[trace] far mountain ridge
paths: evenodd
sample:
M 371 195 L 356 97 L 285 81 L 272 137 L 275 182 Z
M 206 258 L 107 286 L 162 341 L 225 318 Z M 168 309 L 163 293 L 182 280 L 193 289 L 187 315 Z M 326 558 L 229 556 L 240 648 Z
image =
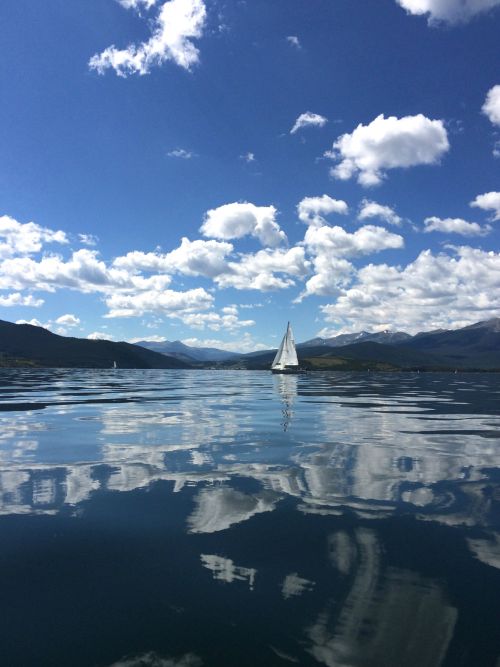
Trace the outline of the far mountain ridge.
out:
M 183 343 L 180 340 L 159 342 L 145 341 L 139 341 L 135 344 L 148 349 L 163 354 L 169 355 L 188 362 L 198 361 L 200 362 L 223 361 L 237 356 L 241 353 L 227 351 L 216 348 L 209 348 L 190 346 Z
M 351 344 L 359 342 L 368 342 L 393 343 L 407 340 L 413 337 L 410 334 L 400 331 L 395 332 L 388 330 L 377 332 L 369 332 L 363 331 L 350 334 L 340 334 L 336 336 L 327 338 L 317 337 L 304 342 L 297 345 L 297 347 L 306 347 L 322 345 L 329 347 L 337 347 Z

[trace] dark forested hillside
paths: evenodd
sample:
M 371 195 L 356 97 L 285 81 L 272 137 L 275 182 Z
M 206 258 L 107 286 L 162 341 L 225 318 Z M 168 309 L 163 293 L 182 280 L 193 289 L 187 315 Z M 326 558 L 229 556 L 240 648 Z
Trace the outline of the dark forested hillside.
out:
M 166 356 L 129 343 L 82 339 L 57 335 L 43 328 L 26 324 L 15 324 L 0 320 L 0 366 L 20 366 L 95 368 L 111 368 L 116 360 L 118 368 L 189 368 L 188 364 L 175 358 Z

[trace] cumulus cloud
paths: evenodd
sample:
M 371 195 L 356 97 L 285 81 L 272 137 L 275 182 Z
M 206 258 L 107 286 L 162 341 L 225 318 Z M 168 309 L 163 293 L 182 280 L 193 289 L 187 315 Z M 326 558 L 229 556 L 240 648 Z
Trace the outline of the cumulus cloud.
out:
M 196 329 L 203 329 L 207 328 L 213 331 L 223 331 L 232 333 L 244 328 L 250 327 L 255 325 L 255 320 L 239 320 L 237 307 L 231 306 L 222 309 L 220 314 L 212 311 L 205 313 L 187 313 L 183 312 L 179 314 L 173 313 L 171 317 L 176 317 L 182 320 L 184 324 Z
M 434 232 L 432 231 L 458 234 L 464 236 L 483 236 L 488 234 L 491 230 L 491 226 L 488 225 L 482 226 L 474 222 L 468 222 L 460 218 L 449 218 L 443 219 L 433 216 L 425 219 L 424 222 L 424 232 Z
M 92 247 L 96 246 L 99 240 L 97 236 L 90 234 L 85 234 L 81 233 L 78 235 L 80 243 L 84 245 L 90 246 Z
M 428 20 L 430 24 L 438 24 L 443 22 L 451 24 L 463 23 L 468 21 L 477 14 L 483 13 L 500 5 L 500 0 L 396 0 L 400 6 L 410 14 L 417 15 L 428 15 Z
M 241 336 L 236 340 L 230 341 L 226 341 L 218 339 L 202 339 L 195 337 L 185 338 L 180 342 L 192 347 L 211 348 L 215 348 L 231 352 L 236 351 L 240 353 L 246 353 L 261 350 L 269 349 L 269 345 L 256 342 L 247 331 L 243 336 Z
M 373 218 L 378 218 L 391 225 L 400 226 L 402 223 L 402 219 L 393 209 L 388 206 L 379 204 L 379 203 L 365 199 L 363 199 L 361 203 L 360 210 L 358 216 L 358 220 L 362 221 Z
M 171 277 L 164 275 L 156 275 L 148 278 L 131 275 L 128 271 L 112 267 L 108 267 L 105 262 L 99 259 L 97 251 L 81 249 L 72 253 L 71 259 L 65 261 L 59 255 L 45 256 L 39 261 L 27 256 L 7 259 L 0 263 L 0 289 L 35 289 L 53 292 L 61 288 L 68 288 L 88 293 L 93 292 L 107 292 L 115 289 L 120 290 L 147 290 L 153 288 L 162 289 L 170 283 Z
M 226 258 L 233 250 L 232 244 L 213 240 L 199 240 L 191 241 L 184 236 L 179 247 L 166 254 L 156 253 L 145 253 L 138 251 L 133 251 L 124 256 L 114 259 L 113 266 L 133 272 L 142 271 L 155 271 L 169 273 L 180 273 L 190 276 L 201 276 L 212 278 L 225 271 L 227 267 Z
M 211 308 L 215 298 L 203 288 L 195 288 L 184 292 L 165 289 L 161 290 L 153 289 L 147 290 L 137 293 L 114 293 L 106 296 L 105 301 L 110 310 L 104 317 L 111 318 L 141 316 L 147 313 L 160 313 L 168 315 L 202 311 Z
M 167 155 L 169 157 L 173 157 L 181 159 L 185 159 L 187 160 L 197 156 L 196 155 L 193 151 L 181 148 L 177 148 L 168 152 Z
M 355 274 L 355 269 L 349 259 L 357 256 L 370 254 L 384 250 L 402 248 L 405 240 L 399 235 L 392 233 L 381 227 L 366 224 L 354 233 L 350 233 L 338 226 L 332 227 L 327 226 L 319 227 L 310 226 L 307 230 L 304 242 L 308 250 L 313 256 L 314 275 L 307 280 L 304 290 L 295 301 L 300 301 L 305 297 L 311 295 L 336 295 L 340 293 L 340 289 L 348 285 Z
M 140 9 L 142 5 L 146 9 L 150 9 L 156 2 L 156 0 L 117 0 L 124 8 L 129 9 Z
M 238 289 L 249 289 L 263 291 L 269 291 L 287 288 L 295 284 L 295 278 L 301 278 L 307 274 L 310 263 L 306 260 L 304 248 L 296 246 L 288 250 L 278 249 L 265 249 L 253 254 L 241 254 L 239 262 L 229 262 L 227 271 L 216 277 L 215 281 L 218 286 L 222 288 L 232 287 Z
M 63 231 L 56 231 L 42 227 L 34 222 L 22 223 L 7 215 L 0 216 L 0 217 L 0 259 L 14 256 L 20 254 L 32 254 L 40 251 L 45 243 L 52 243 L 67 244 L 69 240 Z
M 256 161 L 255 154 L 252 152 L 248 152 L 245 154 L 243 154 L 239 156 L 239 158 L 247 163 L 251 163 Z
M 87 335 L 87 339 L 92 340 L 107 340 L 111 341 L 114 340 L 114 336 L 109 333 L 105 332 L 102 332 L 96 331 Z
M 471 207 L 476 207 L 484 210 L 493 212 L 491 220 L 495 221 L 500 220 L 500 192 L 492 191 L 477 196 L 470 204 Z
M 370 264 L 359 270 L 356 281 L 337 298 L 336 302 L 321 307 L 327 321 L 348 330 L 395 328 L 414 333 L 423 330 L 457 327 L 498 316 L 500 309 L 500 254 L 464 246 L 454 250 L 452 254 L 435 254 L 429 250 L 424 251 L 412 262 L 403 268 L 395 266 Z
M 322 127 L 328 122 L 327 118 L 318 114 L 314 113 L 308 111 L 299 115 L 290 131 L 290 134 L 294 134 L 298 131 L 306 127 Z
M 17 324 L 28 324 L 32 326 L 44 327 L 44 325 L 37 319 L 33 318 L 30 320 L 20 319 L 15 322 Z
M 9 307 L 18 306 L 41 307 L 44 303 L 44 299 L 37 299 L 32 296 L 34 295 L 24 295 L 18 292 L 14 292 L 6 295 L 0 295 L 0 306 Z
M 49 320 L 45 322 L 41 322 L 37 319 L 26 320 L 22 319 L 16 321 L 16 324 L 29 324 L 35 326 L 41 327 L 63 336 L 68 335 L 68 327 L 73 327 L 79 325 L 80 321 L 76 316 L 69 314 L 58 317 L 55 321 Z
M 138 45 L 130 44 L 124 49 L 117 49 L 114 45 L 107 48 L 100 54 L 96 54 L 89 60 L 89 67 L 103 75 L 108 68 L 113 69 L 117 75 L 125 77 L 130 74 L 147 75 L 153 66 L 160 65 L 170 60 L 189 71 L 199 60 L 199 52 L 192 40 L 202 37 L 206 16 L 206 8 L 203 0 L 170 0 L 162 4 L 157 17 L 153 25 L 153 33 L 149 40 Z M 132 1 L 129 6 L 137 7 L 140 3 Z
M 309 227 L 306 232 L 304 240 L 305 245 L 315 254 L 321 254 L 327 252 L 337 258 L 349 258 L 373 253 L 388 249 L 395 249 L 404 247 L 404 240 L 402 236 L 392 233 L 382 227 L 371 225 L 366 225 L 351 233 L 338 226 Z
M 235 202 L 223 205 L 206 213 L 205 220 L 200 230 L 204 236 L 227 240 L 241 238 L 248 235 L 258 238 L 262 245 L 274 247 L 287 240 L 285 233 L 281 230 L 276 221 L 277 211 L 274 206 L 258 206 L 248 202 Z
M 155 336 L 142 336 L 133 338 L 128 341 L 129 342 L 133 344 L 140 342 L 149 342 L 162 343 L 167 341 L 166 337 L 158 335 L 153 335 Z
M 289 44 L 293 46 L 299 50 L 302 48 L 300 41 L 298 37 L 294 35 L 290 35 L 286 37 L 286 39 Z
M 485 102 L 482 107 L 482 112 L 488 117 L 492 124 L 500 126 L 500 85 L 495 85 L 488 91 Z
M 321 226 L 326 223 L 323 216 L 328 215 L 332 213 L 336 213 L 344 215 L 348 213 L 348 206 L 346 202 L 342 200 L 337 200 L 325 195 L 314 197 L 305 197 L 297 206 L 297 211 L 299 219 L 306 224 L 310 225 Z
M 306 282 L 304 290 L 301 293 L 295 300 L 296 303 L 301 302 L 305 297 L 313 295 L 320 296 L 331 296 L 340 294 L 342 287 L 346 287 L 351 281 L 355 273 L 355 268 L 352 263 L 345 259 L 336 257 L 330 253 L 326 252 L 321 252 L 313 259 L 314 273 Z
M 352 133 L 341 135 L 333 145 L 333 150 L 326 153 L 326 155 L 340 161 L 330 172 L 335 179 L 347 180 L 357 175 L 358 182 L 366 187 L 379 184 L 383 179 L 387 170 L 397 168 L 405 168 L 418 165 L 436 164 L 449 149 L 448 137 L 443 121 L 430 119 L 421 114 L 399 118 L 393 116 L 386 118 L 381 114 L 367 125 L 360 124 Z
M 63 315 L 59 317 L 55 320 L 56 323 L 62 325 L 72 327 L 78 326 L 81 322 L 77 316 L 68 313 Z

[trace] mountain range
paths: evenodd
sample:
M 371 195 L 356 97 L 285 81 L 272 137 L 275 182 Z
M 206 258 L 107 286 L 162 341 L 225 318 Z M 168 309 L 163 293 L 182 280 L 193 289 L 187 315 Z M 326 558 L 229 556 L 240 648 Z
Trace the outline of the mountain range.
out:
M 337 347 L 363 342 L 394 343 L 403 342 L 413 337 L 409 334 L 404 332 L 393 332 L 386 330 L 381 332 L 370 333 L 365 331 L 349 334 L 341 334 L 334 337 L 324 338 L 314 338 L 297 345 L 297 348 L 318 346 Z
M 190 366 L 183 361 L 125 342 L 113 342 L 105 340 L 90 340 L 57 335 L 41 327 L 25 324 L 15 324 L 0 320 L 0 367 L 24 366 L 41 367 L 106 368 L 112 368 L 115 362 L 119 368 L 186 368 Z
M 194 361 L 199 362 L 224 361 L 240 356 L 240 353 L 227 351 L 216 348 L 206 348 L 189 346 L 178 340 L 176 341 L 166 341 L 162 342 L 140 341 L 135 344 L 145 348 L 180 359 L 189 363 Z
M 500 370 L 500 317 L 458 329 L 422 332 L 412 336 L 404 332 L 385 331 L 376 333 L 361 332 L 328 338 L 315 338 L 296 345 L 300 363 L 305 369 L 372 370 Z M 129 343 L 82 339 L 57 335 L 41 327 L 25 324 L 15 324 L 0 320 L 0 366 L 111 368 L 115 361 L 119 368 L 210 368 L 233 369 L 269 369 L 276 351 L 269 350 L 243 354 L 212 348 L 190 347 L 179 341 Z
M 315 338 L 297 345 L 297 352 L 300 364 L 305 368 L 316 369 L 429 370 L 500 370 L 500 317 L 455 330 L 439 330 L 419 333 L 413 336 L 406 333 L 385 331 L 374 334 L 363 332 L 352 334 L 344 334 L 330 338 Z M 238 358 L 223 363 L 224 367 L 241 367 L 251 369 L 269 368 L 276 350 L 269 350 L 242 355 Z

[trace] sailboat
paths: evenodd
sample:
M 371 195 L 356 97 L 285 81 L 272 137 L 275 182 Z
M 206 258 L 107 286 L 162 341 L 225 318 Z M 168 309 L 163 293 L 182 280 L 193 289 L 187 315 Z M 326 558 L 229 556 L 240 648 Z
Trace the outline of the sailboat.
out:
M 271 371 L 275 373 L 287 374 L 300 372 L 297 354 L 292 330 L 289 322 L 288 321 L 287 329 L 271 366 Z

